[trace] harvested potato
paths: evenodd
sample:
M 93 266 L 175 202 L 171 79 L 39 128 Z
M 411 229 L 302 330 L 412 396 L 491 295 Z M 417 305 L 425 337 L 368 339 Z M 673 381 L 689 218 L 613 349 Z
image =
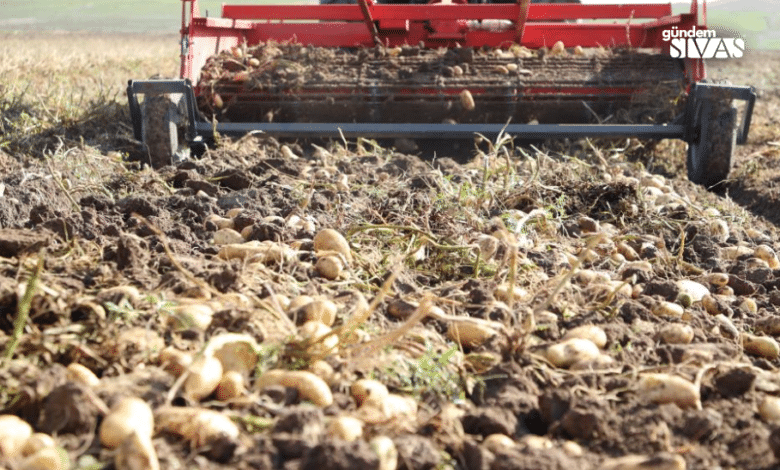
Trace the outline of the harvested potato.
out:
M 474 348 L 483 344 L 489 339 L 498 335 L 498 330 L 492 327 L 489 322 L 481 321 L 474 321 L 478 319 L 465 319 L 452 321 L 451 320 L 447 333 L 448 338 L 466 348 Z
M 106 447 L 113 449 L 120 445 L 129 436 L 134 432 L 141 438 L 151 439 L 154 428 L 154 420 L 152 410 L 146 402 L 138 398 L 132 397 L 127 397 L 118 401 L 111 409 L 109 413 L 102 422 L 99 431 L 101 443 Z
M 10 458 L 20 454 L 26 442 L 32 435 L 32 427 L 25 421 L 14 415 L 0 415 L 0 457 Z
M 274 369 L 264 372 L 257 381 L 256 386 L 261 390 L 269 386 L 276 385 L 281 385 L 286 387 L 295 388 L 303 399 L 310 401 L 316 405 L 322 407 L 330 406 L 333 402 L 332 393 L 328 385 L 319 377 L 308 371 L 290 371 L 278 369 Z
M 699 389 L 695 384 L 681 377 L 662 373 L 649 373 L 641 376 L 639 380 L 638 392 L 647 400 L 658 404 L 673 403 L 682 408 L 701 408 Z
M 340 416 L 333 419 L 328 426 L 327 431 L 329 437 L 351 442 L 360 439 L 363 434 L 363 422 L 357 418 L 346 416 Z
M 570 338 L 547 347 L 546 352 L 546 359 L 556 367 L 566 368 L 576 363 L 593 360 L 602 355 L 598 347 L 591 340 L 580 338 Z
M 594 343 L 598 348 L 604 348 L 607 343 L 607 335 L 601 327 L 594 325 L 582 325 L 569 330 L 563 337 L 564 340 L 575 338 L 587 339 Z
M 239 428 L 229 417 L 222 413 L 206 409 L 191 407 L 179 407 L 165 406 L 156 410 L 155 415 L 158 430 L 163 430 L 180 436 L 187 440 L 192 448 L 198 448 L 215 442 L 224 437 L 235 440 L 239 435 Z
M 313 243 L 315 252 L 333 252 L 340 253 L 348 263 L 352 261 L 352 254 L 349 244 L 342 234 L 332 229 L 323 229 L 314 236 Z

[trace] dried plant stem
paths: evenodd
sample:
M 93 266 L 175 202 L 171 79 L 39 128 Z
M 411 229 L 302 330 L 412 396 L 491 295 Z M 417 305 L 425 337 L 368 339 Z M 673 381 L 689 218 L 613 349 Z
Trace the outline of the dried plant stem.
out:
M 39 280 L 43 270 L 45 262 L 45 252 L 42 248 L 38 255 L 38 261 L 35 268 L 27 282 L 23 297 L 17 301 L 17 310 L 14 322 L 13 334 L 11 340 L 7 346 L 3 356 L 3 367 L 6 361 L 10 360 L 23 334 L 25 326 L 29 317 L 32 300 L 38 288 Z

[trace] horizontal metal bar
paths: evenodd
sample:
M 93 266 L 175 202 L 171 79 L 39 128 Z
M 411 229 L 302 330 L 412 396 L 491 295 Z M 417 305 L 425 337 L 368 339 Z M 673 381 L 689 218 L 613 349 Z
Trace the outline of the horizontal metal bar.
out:
M 642 24 L 599 24 L 527 23 L 524 31 L 523 45 L 530 48 L 538 48 L 562 40 L 567 47 L 578 45 L 585 47 L 629 45 L 636 48 L 647 48 L 660 47 L 662 43 L 660 34 L 648 34 Z M 254 34 L 248 35 L 250 45 L 269 40 L 282 41 L 293 40 L 301 44 L 312 45 L 319 47 L 338 47 L 373 46 L 373 39 L 362 23 L 351 23 L 321 22 L 319 23 L 279 23 L 257 24 L 254 29 Z M 382 31 L 381 36 L 389 46 L 424 43 L 426 47 L 436 47 L 460 45 L 464 47 L 479 47 L 485 45 L 496 47 L 514 42 L 516 38 L 512 30 L 495 32 L 491 31 L 473 30 L 467 31 L 462 39 L 447 41 L 430 39 L 430 33 L 421 24 L 413 23 L 410 31 L 406 32 Z
M 373 20 L 410 20 L 414 21 L 429 20 L 516 19 L 519 13 L 519 6 L 515 2 L 506 4 L 450 4 L 416 5 L 378 4 L 372 6 Z M 623 19 L 658 18 L 672 14 L 670 4 L 585 5 L 579 4 L 535 4 L 530 6 L 528 14 L 528 21 L 544 21 L 590 19 Z M 307 19 L 357 21 L 363 19 L 359 5 L 224 5 L 222 17 L 240 20 L 303 20 Z
M 502 131 L 515 137 L 541 139 L 549 138 L 610 137 L 618 137 L 629 136 L 645 138 L 682 138 L 684 131 L 684 125 L 612 125 L 582 124 L 512 124 L 508 125 L 496 124 L 423 124 L 397 123 L 217 123 L 217 132 L 228 135 L 242 135 L 254 131 L 261 131 L 275 136 L 304 138 L 319 137 L 338 137 L 342 135 L 351 138 L 359 137 L 378 138 L 426 138 L 437 139 L 470 138 L 477 134 L 481 134 L 487 137 L 496 136 Z M 211 123 L 197 122 L 196 127 L 198 134 L 210 134 L 213 129 Z

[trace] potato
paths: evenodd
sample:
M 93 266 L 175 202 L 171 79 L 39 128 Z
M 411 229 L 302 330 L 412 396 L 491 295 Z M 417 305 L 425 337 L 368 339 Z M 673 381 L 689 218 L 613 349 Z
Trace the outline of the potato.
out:
M 34 433 L 26 440 L 21 450 L 21 455 L 25 457 L 32 455 L 45 448 L 56 447 L 56 444 L 53 438 L 47 434 L 41 433 Z
M 689 294 L 692 303 L 701 301 L 703 297 L 711 294 L 708 288 L 702 284 L 695 281 L 689 280 L 678 280 L 676 283 L 682 294 Z
M 349 442 L 355 441 L 361 438 L 363 434 L 363 422 L 357 418 L 346 416 L 340 416 L 333 419 L 330 423 L 327 429 L 327 433 L 329 437 L 338 439 Z
M 386 436 L 376 436 L 369 443 L 371 447 L 377 455 L 379 459 L 379 466 L 377 470 L 396 470 L 398 463 L 398 452 L 392 439 Z
M 327 255 L 317 259 L 315 266 L 315 269 L 319 275 L 328 280 L 335 280 L 340 277 L 344 269 L 344 263 L 339 255 Z
M 349 391 L 359 407 L 368 401 L 380 402 L 384 400 L 389 394 L 388 390 L 385 385 L 378 381 L 371 379 L 360 379 L 353 383 Z
M 469 348 L 474 348 L 480 346 L 489 339 L 498 335 L 498 330 L 491 326 L 494 322 L 480 321 L 475 321 L 476 319 L 465 319 L 450 322 L 447 333 L 447 337 L 464 347 Z
M 17 470 L 67 470 L 71 468 L 68 453 L 65 449 L 53 446 L 43 448 L 24 459 Z M 158 470 L 159 467 L 147 467 L 151 470 Z M 123 470 L 118 467 L 117 470 Z
M 506 284 L 502 284 L 497 287 L 494 291 L 494 297 L 498 300 L 504 302 L 509 302 L 510 292 L 512 293 L 514 301 L 521 301 L 527 299 L 529 296 L 528 292 L 523 288 L 519 286 L 515 286 L 512 288 Z
M 104 447 L 113 449 L 120 445 L 130 434 L 135 433 L 141 438 L 151 439 L 154 428 L 154 420 L 152 410 L 146 402 L 138 398 L 132 397 L 125 397 L 116 403 L 102 422 L 99 430 L 100 440 Z
M 303 312 L 305 321 L 318 321 L 330 327 L 335 321 L 338 308 L 334 302 L 325 298 L 317 298 L 306 304 L 301 308 Z
M 666 344 L 688 344 L 693 340 L 694 334 L 693 328 L 688 325 L 677 323 L 670 323 L 662 326 L 657 334 L 660 341 Z
M 278 263 L 290 258 L 294 255 L 294 251 L 287 246 L 281 243 L 273 242 L 267 240 L 263 241 L 252 240 L 248 242 L 222 245 L 218 253 L 218 257 L 225 260 L 240 259 L 251 263 L 256 262 L 266 264 Z
M 767 262 L 770 268 L 774 270 L 780 268 L 780 262 L 775 251 L 767 245 L 760 245 L 755 248 L 754 252 L 754 256 Z
M 494 453 L 502 449 L 508 449 L 517 446 L 514 440 L 508 436 L 504 434 L 499 434 L 497 433 L 486 436 L 482 444 L 485 448 L 490 451 Z
M 654 304 L 651 310 L 654 315 L 665 317 L 681 318 L 683 315 L 685 310 L 681 305 L 674 303 L 662 300 L 661 300 Z
M 232 228 L 223 228 L 215 232 L 212 240 L 213 244 L 219 246 L 231 244 L 240 244 L 246 241 L 243 235 Z
M 700 408 L 700 393 L 697 386 L 684 378 L 668 374 L 660 373 L 649 373 L 641 376 L 639 380 L 638 392 L 647 400 L 659 404 L 673 403 L 682 408 Z
M 186 396 L 193 401 L 199 401 L 214 392 L 224 373 L 221 361 L 212 355 L 203 354 L 199 357 L 196 357 L 188 369 L 189 373 L 184 383 L 184 391 Z
M 258 356 L 259 346 L 253 337 L 247 334 L 233 333 L 222 333 L 211 338 L 204 352 L 204 355 L 212 355 L 219 360 L 222 366 L 223 372 L 234 371 L 247 375 L 253 371 L 258 361 Z
M 629 455 L 627 456 L 607 459 L 599 468 L 599 470 L 686 470 L 686 463 L 682 456 L 674 454 L 659 454 L 651 456 Z
M 332 393 L 327 383 L 312 373 L 307 371 L 290 371 L 278 369 L 273 369 L 263 373 L 257 381 L 256 386 L 261 390 L 269 386 L 276 385 L 280 385 L 298 390 L 299 394 L 302 398 L 311 402 L 320 407 L 327 407 L 333 403 L 333 398 Z
M 116 470 L 159 470 L 160 467 L 158 458 L 150 437 L 142 436 L 133 431 L 122 443 L 117 451 L 114 461 Z
M 335 334 L 328 336 L 315 344 L 314 341 L 318 340 L 332 331 L 330 327 L 317 320 L 313 320 L 305 322 L 299 329 L 299 336 L 309 345 L 308 349 L 309 353 L 318 355 L 338 352 L 339 337 Z
M 780 346 L 776 340 L 768 336 L 759 336 L 746 333 L 742 333 L 742 344 L 746 353 L 772 360 L 776 359 L 780 354 Z
M 388 394 L 383 400 L 369 400 L 364 402 L 362 406 L 358 409 L 357 415 L 364 421 L 371 424 L 385 423 L 397 419 L 405 418 L 408 419 L 415 419 L 417 412 L 417 402 L 412 398 L 394 394 Z
M 465 110 L 470 111 L 475 109 L 475 101 L 470 91 L 465 89 L 460 92 L 460 101 L 461 105 Z
M 27 441 L 32 435 L 32 427 L 25 421 L 14 415 L 0 415 L 0 457 L 11 458 L 19 454 Z
M 589 340 L 595 344 L 598 348 L 604 348 L 607 343 L 607 335 L 601 327 L 594 325 L 582 325 L 569 330 L 563 337 L 564 340 L 575 338 L 580 338 Z
M 729 227 L 726 221 L 722 219 L 715 219 L 709 222 L 709 233 L 717 240 L 721 242 L 728 240 L 730 234 Z
M 332 251 L 339 253 L 344 256 L 345 259 L 348 263 L 352 261 L 351 249 L 346 239 L 338 231 L 331 229 L 323 229 L 316 234 L 313 240 L 314 250 L 315 252 Z
M 766 423 L 771 423 L 780 421 L 780 398 L 773 396 L 765 396 L 759 405 L 758 410 L 761 417 Z
M 563 42 L 559 40 L 553 45 L 549 52 L 549 55 L 553 56 L 566 54 L 565 53 L 565 47 Z
M 576 45 L 578 46 L 575 46 L 573 51 L 576 56 L 584 56 L 585 54 L 584 50 L 581 45 Z
M 160 364 L 164 369 L 177 377 L 184 373 L 191 365 L 193 360 L 192 355 L 186 352 L 180 351 L 172 347 L 167 347 L 160 352 L 159 360 Z
M 217 400 L 222 401 L 228 401 L 243 396 L 245 392 L 244 379 L 243 375 L 236 371 L 226 371 L 223 375 L 217 387 L 215 392 Z
M 87 387 L 92 388 L 96 387 L 100 384 L 100 380 L 91 370 L 80 364 L 76 363 L 72 363 L 66 368 L 66 373 L 69 379 L 87 386 Z
M 177 330 L 186 330 L 190 329 L 203 330 L 207 329 L 211 323 L 214 313 L 212 306 L 207 303 L 197 303 L 193 302 L 182 305 L 174 306 L 167 309 L 169 315 L 167 323 Z
M 601 355 L 598 347 L 591 340 L 580 338 L 571 338 L 552 345 L 547 347 L 546 352 L 546 359 L 556 367 L 562 368 L 566 368 L 576 363 L 580 362 L 593 360 Z
M 155 414 L 157 429 L 176 434 L 187 440 L 192 448 L 198 448 L 213 443 L 223 437 L 234 439 L 239 437 L 239 428 L 230 418 L 219 412 L 206 409 L 187 407 L 177 407 L 167 406 L 157 409 Z

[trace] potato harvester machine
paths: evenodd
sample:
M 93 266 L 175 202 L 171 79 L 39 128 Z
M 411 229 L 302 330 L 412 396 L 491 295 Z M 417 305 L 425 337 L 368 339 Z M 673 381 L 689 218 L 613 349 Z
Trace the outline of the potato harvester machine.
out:
M 153 167 L 172 163 L 181 151 L 202 151 L 216 133 L 235 136 L 257 131 L 284 138 L 397 138 L 451 140 L 482 135 L 491 139 L 503 132 L 520 139 L 603 137 L 673 138 L 686 140 L 688 178 L 709 187 L 728 178 L 734 145 L 746 142 L 755 95 L 751 87 L 707 83 L 704 61 L 689 49 L 685 58 L 673 58 L 667 31 L 705 30 L 706 3 L 693 0 L 688 13 L 672 14 L 672 4 L 623 4 L 535 3 L 525 0 L 514 3 L 468 3 L 464 0 L 433 0 L 426 4 L 375 3 L 371 0 L 343 4 L 223 5 L 220 17 L 201 16 L 198 0 L 182 0 L 181 62 L 180 79 L 130 80 L 127 91 L 135 137 L 145 144 Z

